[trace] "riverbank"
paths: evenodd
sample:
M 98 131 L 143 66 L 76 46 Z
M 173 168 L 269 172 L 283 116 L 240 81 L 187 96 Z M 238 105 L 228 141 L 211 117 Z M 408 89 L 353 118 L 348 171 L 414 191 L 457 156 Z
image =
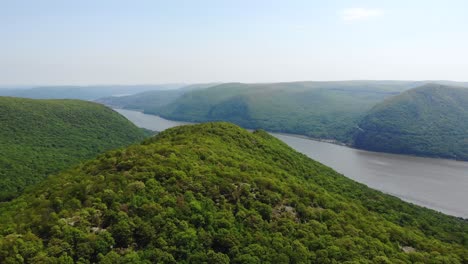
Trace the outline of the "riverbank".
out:
M 270 133 L 284 142 L 297 151 L 329 167 L 351 179 L 364 184 L 372 188 L 397 197 L 408 202 L 435 210 L 446 214 L 464 218 L 468 218 L 468 207 L 464 204 L 468 199 L 468 162 L 443 159 L 437 159 L 367 151 L 353 148 L 339 144 L 311 139 L 305 136 L 283 133 Z M 152 129 L 156 128 L 160 131 L 176 126 L 192 124 L 168 120 L 155 115 L 151 115 L 124 109 L 115 109 L 138 126 Z
M 425 155 L 417 155 L 409 153 L 398 153 L 384 152 L 359 148 L 355 147 L 356 146 L 332 139 L 317 138 L 311 137 L 305 135 L 290 133 L 266 130 L 261 128 L 244 128 L 251 131 L 261 129 L 267 131 L 268 133 L 272 133 L 280 135 L 285 135 L 305 139 L 320 142 L 328 143 L 341 146 L 347 147 L 352 149 L 371 152 L 376 153 L 383 153 L 389 155 L 395 155 L 411 157 L 417 157 L 422 158 L 433 159 L 448 160 L 462 162 L 468 162 L 464 160 L 452 159 L 444 157 Z M 112 108 L 115 110 L 124 110 L 136 112 L 146 115 L 154 116 L 170 122 L 174 122 L 181 123 L 182 125 L 197 124 L 194 122 L 189 122 L 181 120 L 173 119 L 169 119 L 163 116 L 153 114 L 149 113 L 145 113 L 142 109 L 134 109 Z

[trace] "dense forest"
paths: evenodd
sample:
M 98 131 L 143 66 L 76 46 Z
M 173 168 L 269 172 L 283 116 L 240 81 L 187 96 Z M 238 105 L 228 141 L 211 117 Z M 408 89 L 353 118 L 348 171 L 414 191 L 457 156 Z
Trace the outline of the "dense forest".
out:
M 8 199 L 17 195 L 22 189 L 43 179 L 48 175 L 95 156 L 108 150 L 124 146 L 141 141 L 145 136 L 144 131 L 138 128 L 129 121 L 114 111 L 104 106 L 95 103 L 73 100 L 38 100 L 7 97 L 0 97 L 0 200 Z
M 429 84 L 418 88 L 410 90 L 399 95 L 388 99 L 374 107 L 359 124 L 360 130 L 355 139 L 355 145 L 360 148 L 378 151 L 421 155 L 426 156 L 441 157 L 464 160 L 468 160 L 468 89 L 433 84 Z
M 435 85 L 424 81 L 414 82 L 406 81 L 347 81 L 343 82 L 309 82 L 252 84 L 232 83 L 213 86 L 206 89 L 159 91 L 144 93 L 121 97 L 109 97 L 97 101 L 115 107 L 139 110 L 149 114 L 159 115 L 168 119 L 193 122 L 226 121 L 234 123 L 246 128 L 259 128 L 271 131 L 298 134 L 320 139 L 328 139 L 365 149 L 387 152 L 449 158 L 466 160 L 468 158 L 467 123 L 468 117 L 466 88 L 452 89 L 448 86 L 454 84 L 467 87 L 468 83 L 458 83 L 446 81 L 437 81 Z
M 249 128 L 262 128 L 270 131 L 300 134 L 316 138 L 332 139 L 349 143 L 356 129 L 357 123 L 367 110 L 386 98 L 399 93 L 404 90 L 414 87 L 418 83 L 412 82 L 386 81 L 348 81 L 344 82 L 301 82 L 256 84 L 228 83 L 178 94 L 177 98 L 162 95 L 159 99 L 152 99 L 148 96 L 137 103 L 136 98 L 142 98 L 145 94 L 116 98 L 109 98 L 100 101 L 108 105 L 141 110 L 149 114 L 156 114 L 169 119 L 194 122 L 219 121 L 228 121 Z
M 249 132 L 229 123 L 206 123 L 169 129 L 139 144 L 123 149 L 111 151 L 83 164 L 48 178 L 13 201 L 0 205 L 0 263 L 336 263 L 468 263 L 468 222 L 410 204 L 368 188 L 345 177 L 295 151 L 277 139 L 262 131 Z

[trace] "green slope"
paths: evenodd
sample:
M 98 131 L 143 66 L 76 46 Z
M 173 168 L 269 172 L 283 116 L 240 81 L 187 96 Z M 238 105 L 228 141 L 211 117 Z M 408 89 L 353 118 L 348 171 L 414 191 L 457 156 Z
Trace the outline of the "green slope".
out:
M 92 158 L 98 154 L 111 149 L 127 145 L 142 140 L 144 136 L 143 131 L 135 126 L 131 122 L 112 110 L 99 104 L 74 100 L 38 100 L 7 97 L 0 97 L 0 199 L 5 199 L 15 195 L 25 187 L 41 180 L 48 174 L 57 172 L 62 169 L 86 159 Z
M 107 153 L 78 167 L 49 178 L 13 201 L 0 206 L 0 263 L 7 263 L 161 263 L 468 263 L 468 222 L 405 203 L 398 199 L 367 188 L 296 152 L 280 141 L 262 131 L 251 133 L 227 123 L 207 123 L 199 125 L 178 127 L 163 132 L 139 145 Z
M 458 159 L 468 160 L 468 89 L 433 84 L 430 84 L 414 89 L 388 99 L 374 107 L 359 125 L 362 130 L 356 135 L 355 146 L 360 148 L 378 151 Z
M 349 143 L 356 128 L 357 123 L 364 113 L 377 103 L 388 97 L 415 86 L 415 82 L 383 81 L 348 81 L 344 82 L 299 82 L 287 83 L 253 84 L 231 83 L 187 93 L 168 105 L 156 110 L 144 110 L 151 114 L 157 114 L 170 119 L 196 122 L 213 121 L 229 121 L 247 128 L 261 128 L 277 132 L 295 133 L 317 138 L 333 139 Z

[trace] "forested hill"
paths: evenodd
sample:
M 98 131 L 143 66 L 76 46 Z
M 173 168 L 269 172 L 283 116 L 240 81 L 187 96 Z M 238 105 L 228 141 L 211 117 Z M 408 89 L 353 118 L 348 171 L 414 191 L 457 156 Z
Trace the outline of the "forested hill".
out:
M 14 196 L 25 187 L 41 180 L 48 174 L 53 173 L 84 160 L 94 157 L 98 154 L 108 150 L 128 145 L 144 139 L 143 131 L 135 126 L 129 121 L 114 111 L 104 106 L 94 103 L 75 100 L 38 100 L 7 97 L 0 97 L 0 199 L 4 200 Z
M 170 129 L 140 144 L 109 152 L 75 168 L 50 177 L 11 202 L 0 205 L 0 263 L 7 263 L 276 263 L 468 263 L 468 222 L 405 203 L 398 199 L 367 188 L 296 152 L 280 141 L 262 131 L 251 133 L 229 123 L 207 123 Z
M 376 104 L 388 97 L 399 93 L 415 86 L 417 82 L 393 81 L 344 81 L 342 82 L 302 82 L 257 84 L 229 83 L 192 91 L 182 94 L 177 99 L 171 99 L 170 104 L 160 105 L 158 100 L 145 100 L 145 104 L 133 105 L 123 107 L 141 109 L 146 113 L 160 115 L 165 118 L 184 121 L 198 122 L 215 121 L 229 121 L 247 128 L 262 128 L 270 131 L 300 134 L 316 138 L 333 139 L 349 143 L 355 131 L 357 123 L 364 114 Z
M 359 124 L 361 130 L 355 140 L 355 145 L 360 148 L 378 151 L 410 154 L 468 160 L 468 89 L 434 84 L 430 84 L 410 90 L 399 95 L 388 99 L 374 107 L 369 113 Z

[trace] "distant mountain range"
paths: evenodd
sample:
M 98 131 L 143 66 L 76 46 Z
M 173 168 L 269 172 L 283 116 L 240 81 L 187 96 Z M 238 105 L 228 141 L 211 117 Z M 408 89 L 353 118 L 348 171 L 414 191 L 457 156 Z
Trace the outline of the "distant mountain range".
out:
M 103 97 L 110 96 L 117 96 L 128 95 L 140 92 L 152 90 L 161 90 L 176 89 L 185 86 L 184 84 L 163 84 L 161 85 L 107 85 L 85 86 L 52 86 L 30 87 L 25 87 L 7 88 L 9 87 L 0 88 L 0 96 L 7 96 L 28 98 L 35 99 L 70 99 L 93 100 Z
M 152 90 L 134 94 L 125 96 L 112 96 L 100 98 L 95 101 L 109 106 L 119 108 L 136 109 L 144 111 L 156 111 L 161 107 L 166 105 L 174 101 L 186 93 L 194 90 L 208 88 L 217 84 L 194 84 L 185 86 L 179 89 L 163 90 Z
M 466 131 L 465 126 L 468 122 L 464 113 L 465 109 L 464 101 L 459 102 L 442 93 L 453 86 L 468 87 L 468 83 L 445 81 L 339 81 L 330 82 L 259 83 L 255 84 L 233 83 L 218 84 L 214 83 L 186 85 L 178 84 L 156 85 L 88 86 L 57 86 L 28 88 L 0 89 L 0 95 L 34 98 L 73 98 L 96 101 L 112 107 L 137 110 L 175 120 L 195 122 L 220 121 L 232 122 L 247 128 L 261 128 L 271 131 L 305 135 L 313 138 L 332 140 L 368 150 L 410 154 L 467 160 Z M 438 99 L 439 105 L 431 105 L 433 101 L 420 99 L 423 93 L 411 92 L 416 88 L 424 93 L 427 99 L 428 94 Z M 448 92 L 460 100 L 466 97 L 463 92 L 455 94 Z M 432 83 L 439 86 L 438 90 L 430 89 Z M 421 115 L 416 117 L 415 110 Z
M 305 82 L 254 84 L 230 83 L 192 89 L 182 89 L 167 91 L 152 91 L 129 96 L 104 98 L 97 101 L 114 107 L 139 110 L 149 114 L 159 115 L 169 119 L 194 122 L 221 121 L 232 122 L 247 128 L 260 128 L 275 132 L 281 132 L 305 135 L 313 138 L 332 140 L 365 149 L 388 152 L 450 158 L 468 160 L 467 133 L 468 118 L 466 114 L 466 90 L 453 88 L 450 86 L 468 87 L 468 83 L 461 83 L 446 81 L 436 81 L 432 84 L 428 81 L 344 81 L 342 82 Z M 395 136 L 405 131 L 406 135 Z
M 354 131 L 355 125 L 363 113 L 385 98 L 418 85 L 413 82 L 383 81 L 350 81 L 348 82 L 307 82 L 256 84 L 229 83 L 212 86 L 204 89 L 174 91 L 165 94 L 156 91 L 117 98 L 105 98 L 97 101 L 115 107 L 141 110 L 146 113 L 160 115 L 169 119 L 197 122 L 214 121 L 229 121 L 248 128 L 262 128 L 272 131 L 294 133 L 301 134 L 317 138 L 325 138 L 346 141 Z

